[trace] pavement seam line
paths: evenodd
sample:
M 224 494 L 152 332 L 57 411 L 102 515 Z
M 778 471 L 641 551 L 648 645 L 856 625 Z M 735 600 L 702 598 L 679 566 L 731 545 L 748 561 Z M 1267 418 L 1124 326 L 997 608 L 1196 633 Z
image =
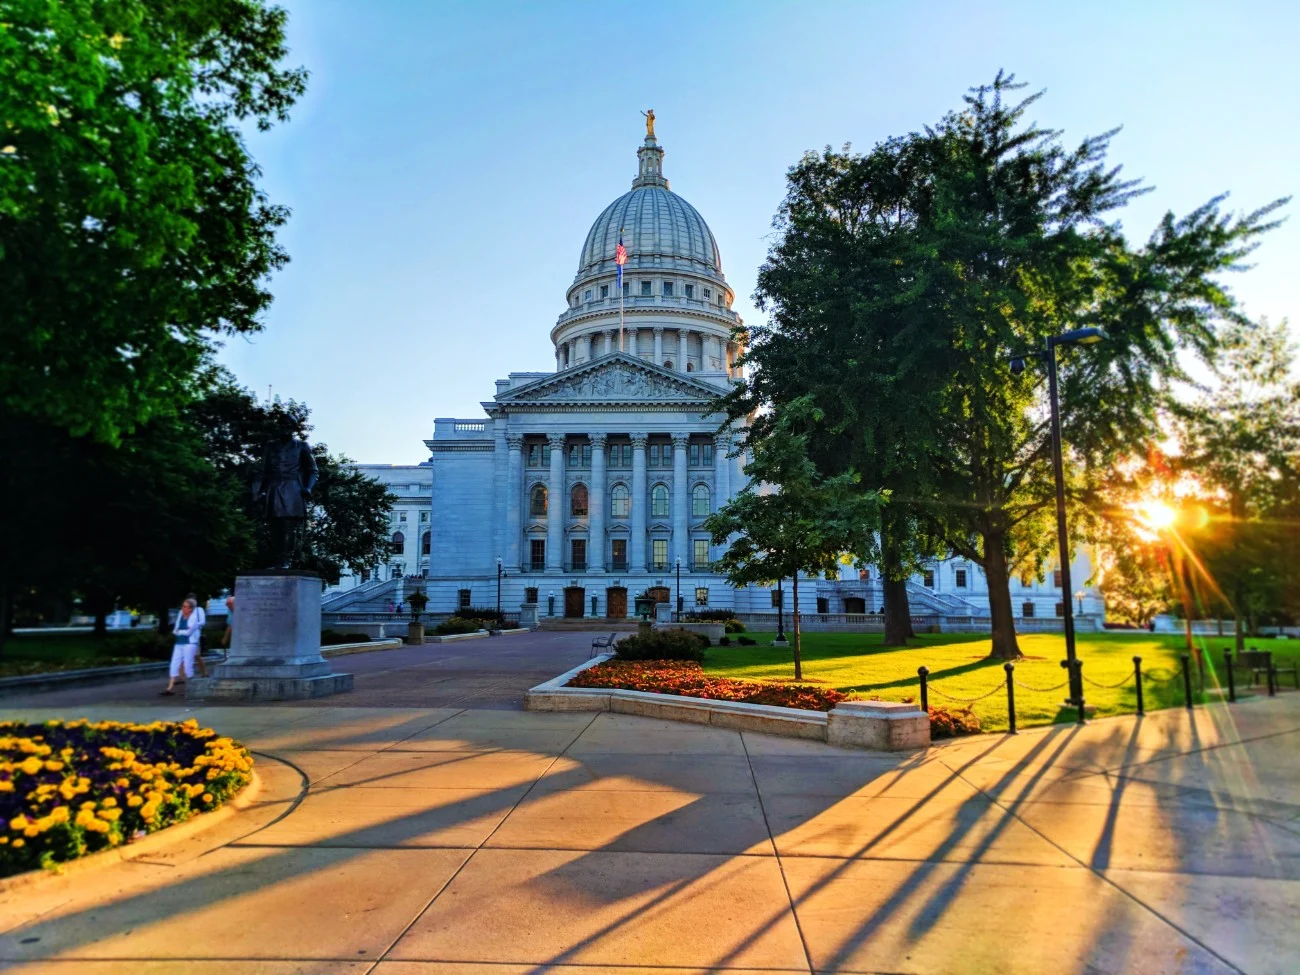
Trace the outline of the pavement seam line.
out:
M 453 711 L 453 713 L 433 722 L 433 723 L 416 730 L 406 737 L 390 743 L 374 753 L 377 754 L 395 749 L 397 745 L 407 742 L 416 736 L 424 733 L 438 726 L 444 722 L 464 713 L 471 709 L 465 708 L 461 708 Z
M 772 849 L 772 854 L 776 861 L 789 906 L 790 912 L 801 942 L 810 975 L 815 970 L 808 941 L 802 926 L 784 867 L 782 856 L 775 841 L 766 809 L 765 802 L 754 771 L 744 732 L 738 732 L 760 810 Z
M 443 884 L 438 887 L 426 904 L 415 913 L 411 920 L 396 936 L 389 945 L 379 954 L 367 975 L 387 959 L 392 950 L 407 934 L 465 868 L 479 851 L 480 852 L 505 822 L 534 789 L 539 781 L 551 770 L 572 744 L 563 751 L 555 755 L 530 786 L 525 790 L 492 830 L 476 847 L 469 848 L 469 854 L 460 865 Z M 574 739 L 575 742 L 597 718 L 600 712 L 593 712 L 592 717 Z
M 1248 975 L 1244 970 L 1151 905 L 1147 903 L 1092 866 L 1072 854 L 1058 843 L 1021 817 L 1017 812 L 998 797 L 991 795 L 964 775 L 962 771 L 954 769 L 941 759 L 941 763 L 1005 813 L 1029 829 L 1068 858 L 1137 905 L 1240 975 Z

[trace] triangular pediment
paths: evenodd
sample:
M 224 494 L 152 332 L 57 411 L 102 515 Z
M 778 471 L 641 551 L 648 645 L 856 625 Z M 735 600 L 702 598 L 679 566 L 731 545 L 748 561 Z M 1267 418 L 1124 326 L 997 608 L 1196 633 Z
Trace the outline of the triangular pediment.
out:
M 581 366 L 563 371 L 498 395 L 494 400 L 501 405 L 514 404 L 561 403 L 569 405 L 583 403 L 623 404 L 654 403 L 708 404 L 724 393 L 724 389 L 686 374 L 663 368 L 626 353 L 617 352 L 593 360 Z

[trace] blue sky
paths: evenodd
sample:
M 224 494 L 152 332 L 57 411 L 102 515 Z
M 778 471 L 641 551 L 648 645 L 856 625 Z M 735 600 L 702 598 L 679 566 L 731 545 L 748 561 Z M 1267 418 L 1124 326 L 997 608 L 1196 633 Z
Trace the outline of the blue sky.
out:
M 320 440 L 362 462 L 413 463 L 425 460 L 434 416 L 475 417 L 507 372 L 554 368 L 549 330 L 560 313 L 587 229 L 604 206 L 630 187 L 645 107 L 654 107 L 667 177 L 712 227 L 743 318 L 759 321 L 749 297 L 768 244 L 786 170 L 806 150 L 852 142 L 858 149 L 920 127 L 960 104 L 961 93 L 1006 68 L 1046 94 L 1032 114 L 1043 125 L 1064 129 L 1067 142 L 1122 124 L 1111 158 L 1156 189 L 1126 210 L 1126 231 L 1144 239 L 1166 209 L 1180 214 L 1225 190 L 1240 211 L 1295 192 L 1300 182 L 1299 5 L 1282 3 L 775 3 L 548 3 L 295 0 L 289 3 L 291 58 L 311 70 L 308 93 L 287 125 L 249 138 L 270 197 L 294 211 L 281 237 L 293 261 L 271 284 L 276 297 L 261 336 L 232 340 L 222 357 L 245 385 L 309 403 Z M 1251 314 L 1300 319 L 1292 276 L 1300 261 L 1300 223 L 1293 217 L 1255 253 L 1256 268 L 1230 282 Z

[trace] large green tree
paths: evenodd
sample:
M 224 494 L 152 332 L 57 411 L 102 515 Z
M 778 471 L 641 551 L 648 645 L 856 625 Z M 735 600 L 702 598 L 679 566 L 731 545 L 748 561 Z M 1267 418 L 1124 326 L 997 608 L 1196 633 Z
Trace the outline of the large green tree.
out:
M 733 585 L 770 584 L 789 577 L 792 581 L 792 620 L 794 679 L 802 679 L 799 580 L 802 573 L 819 575 L 836 571 L 847 552 L 869 557 L 882 499 L 878 494 L 857 490 L 857 477 L 852 471 L 824 479 L 808 457 L 806 437 L 793 433 L 787 424 L 778 422 L 766 437 L 751 442 L 752 460 L 744 467 L 751 483 L 704 522 L 715 545 L 728 545 L 717 565 Z
M 191 378 L 217 335 L 253 332 L 268 301 L 267 275 L 287 260 L 273 237 L 286 212 L 269 202 L 257 184 L 258 171 L 241 138 L 241 126 L 282 120 L 304 89 L 305 71 L 283 68 L 285 11 L 256 0 L 187 0 L 181 3 L 130 0 L 0 0 L 0 294 L 5 295 L 0 324 L 0 410 L 110 443 L 156 416 L 174 414 L 192 390 Z
M 1300 525 L 1293 519 L 1300 500 L 1300 385 L 1293 372 L 1295 356 L 1286 323 L 1236 323 L 1221 336 L 1213 386 L 1179 408 L 1177 429 L 1181 450 L 1177 466 L 1189 483 L 1194 484 L 1211 517 L 1187 536 L 1204 570 L 1201 588 L 1209 611 L 1232 613 L 1236 621 L 1236 644 L 1242 650 L 1245 631 L 1289 615 L 1295 601 L 1294 587 L 1300 580 L 1294 561 L 1300 544 Z
M 1104 328 L 1108 340 L 1084 353 L 1060 350 L 1062 422 L 1069 457 L 1071 493 L 1085 493 L 1120 457 L 1146 446 L 1173 381 L 1183 375 L 1183 353 L 1211 357 L 1219 327 L 1242 319 L 1220 273 L 1239 267 L 1281 201 L 1243 217 L 1222 213 L 1218 197 L 1181 219 L 1167 214 L 1144 245 L 1131 245 L 1113 218 L 1140 190 L 1106 162 L 1110 132 L 1065 149 L 1058 132 L 1025 123 L 1026 112 L 1039 96 L 1007 101 L 1021 86 L 1002 74 L 933 126 L 884 144 L 865 156 L 827 151 L 796 166 L 777 226 L 782 231 L 760 278 L 760 295 L 774 311 L 768 331 L 754 330 L 750 408 L 809 393 L 837 429 L 882 431 L 864 450 L 881 459 L 893 454 L 901 470 L 886 476 L 884 459 L 861 464 L 865 474 L 900 478 L 901 494 L 942 550 L 963 556 L 983 568 L 988 585 L 994 657 L 1019 657 L 1009 583 L 1015 573 L 1040 572 L 1053 551 L 1053 483 L 1044 373 L 1032 358 L 1026 375 L 1015 379 L 1006 366 L 1010 352 L 1041 350 L 1048 338 L 1087 325 Z M 815 248 L 800 271 L 805 228 L 790 238 L 794 218 L 838 242 L 832 255 Z M 771 395 L 761 385 L 769 372 L 790 368 L 800 377 Z M 795 280 L 769 288 L 772 272 L 789 266 Z M 794 341 L 775 343 L 771 337 L 794 329 Z M 875 279 L 868 294 L 858 279 Z M 825 173 L 809 184 L 805 171 Z

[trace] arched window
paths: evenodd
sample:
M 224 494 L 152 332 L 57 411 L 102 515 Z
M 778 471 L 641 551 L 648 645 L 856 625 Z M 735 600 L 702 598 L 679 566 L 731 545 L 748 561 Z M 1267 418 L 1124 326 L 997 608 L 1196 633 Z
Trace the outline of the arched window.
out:
M 651 517 L 667 517 L 669 514 L 669 495 L 668 488 L 663 483 L 654 485 L 651 491 Z
M 426 556 L 431 554 L 431 532 L 427 531 L 423 533 L 421 541 L 421 554 Z
M 538 517 L 547 515 L 548 505 L 547 488 L 541 484 L 534 486 L 530 494 L 530 516 Z
M 670 369 L 674 368 L 673 362 L 670 360 L 666 360 L 663 364 L 665 369 Z
M 692 516 L 703 517 L 710 514 L 710 491 L 707 485 L 700 483 L 693 488 L 692 495 Z
M 391 542 L 394 554 L 400 554 L 404 553 L 405 539 L 403 532 L 397 531 L 392 535 Z
M 689 362 L 688 362 L 686 367 L 686 371 L 689 372 L 693 372 L 693 364 Z
M 587 517 L 588 513 L 588 489 L 584 484 L 578 483 L 572 488 L 571 495 L 571 518 Z
M 615 484 L 611 491 L 611 517 L 616 518 L 628 518 L 630 513 L 630 493 L 628 487 L 622 484 Z

